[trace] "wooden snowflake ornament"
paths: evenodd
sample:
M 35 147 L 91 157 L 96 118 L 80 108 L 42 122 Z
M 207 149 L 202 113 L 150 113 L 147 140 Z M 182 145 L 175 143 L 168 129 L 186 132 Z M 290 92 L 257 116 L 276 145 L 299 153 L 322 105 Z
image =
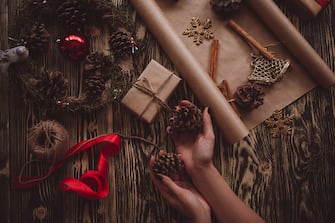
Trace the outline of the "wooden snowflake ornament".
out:
M 272 137 L 275 138 L 279 137 L 281 134 L 285 134 L 286 135 L 290 134 L 292 130 L 291 126 L 292 122 L 295 118 L 295 116 L 294 114 L 290 115 L 283 115 L 282 112 L 277 110 L 273 114 L 269 119 L 265 120 L 267 127 L 272 128 L 271 131 Z
M 186 29 L 183 33 L 183 35 L 187 35 L 189 37 L 193 37 L 193 42 L 197 43 L 196 44 L 196 45 L 200 45 L 203 41 L 205 39 L 212 39 L 214 36 L 213 31 L 209 29 L 213 26 L 212 25 L 211 20 L 207 18 L 204 22 L 201 22 L 199 18 L 195 17 L 192 17 L 190 24 L 191 24 L 191 27 Z

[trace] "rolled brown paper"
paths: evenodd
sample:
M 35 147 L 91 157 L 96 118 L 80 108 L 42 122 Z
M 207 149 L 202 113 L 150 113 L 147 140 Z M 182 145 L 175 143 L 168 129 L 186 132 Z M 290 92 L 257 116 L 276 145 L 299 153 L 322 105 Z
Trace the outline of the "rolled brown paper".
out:
M 315 81 L 320 85 L 324 87 L 329 87 L 335 83 L 335 75 L 326 64 L 322 59 L 310 45 L 302 35 L 301 35 L 290 21 L 282 12 L 275 3 L 271 0 L 247 0 L 248 5 L 253 9 L 256 13 L 268 27 L 287 48 L 306 69 L 310 74 Z
M 225 138 L 229 143 L 233 143 L 241 139 L 247 135 L 249 131 L 241 120 L 232 109 L 230 105 L 211 79 L 208 74 L 200 64 L 196 60 L 186 47 L 177 34 L 172 28 L 160 8 L 154 0 L 131 0 L 132 4 L 147 26 L 158 41 L 175 66 L 189 85 L 197 97 L 204 106 L 209 106 L 217 124 L 221 130 Z

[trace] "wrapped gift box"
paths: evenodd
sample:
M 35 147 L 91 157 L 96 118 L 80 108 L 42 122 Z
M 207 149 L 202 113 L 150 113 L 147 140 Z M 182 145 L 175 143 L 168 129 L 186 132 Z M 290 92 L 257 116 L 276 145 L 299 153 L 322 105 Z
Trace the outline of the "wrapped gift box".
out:
M 329 3 L 329 0 L 293 0 L 292 2 L 295 8 L 295 10 L 299 16 L 306 19 L 310 19 L 315 17 L 319 14 L 322 9 L 326 7 Z
M 169 97 L 177 86 L 181 79 L 172 72 L 167 69 L 156 61 L 152 60 L 144 70 L 138 79 L 133 85 L 122 100 L 121 103 L 130 110 L 137 115 L 146 122 L 151 123 L 157 114 L 159 110 L 162 106 L 166 106 L 166 102 Z

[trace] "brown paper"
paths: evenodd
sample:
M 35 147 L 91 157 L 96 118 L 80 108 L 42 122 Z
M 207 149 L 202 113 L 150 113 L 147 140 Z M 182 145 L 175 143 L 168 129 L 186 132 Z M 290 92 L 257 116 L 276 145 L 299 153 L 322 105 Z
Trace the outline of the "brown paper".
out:
M 334 75 L 309 45 L 291 24 L 286 27 L 280 26 L 279 31 L 288 36 L 295 36 L 303 42 L 296 43 L 298 50 L 307 48 L 314 60 L 314 67 L 302 67 L 304 57 L 307 53 L 303 50 L 300 59 L 301 65 L 274 34 L 268 29 L 251 8 L 247 5 L 232 17 L 223 18 L 214 13 L 208 1 L 192 0 L 180 0 L 175 3 L 163 0 L 156 0 L 157 4 L 152 0 L 132 0 L 133 5 L 144 21 L 147 26 L 155 36 L 182 76 L 188 83 L 203 105 L 209 105 L 214 115 L 216 122 L 229 142 L 236 142 L 248 133 L 247 129 L 252 128 L 270 116 L 276 110 L 280 110 L 316 86 L 309 73 L 319 75 L 318 77 L 312 76 L 324 86 L 328 86 L 334 83 Z M 252 71 L 250 64 L 252 49 L 237 33 L 227 26 L 228 19 L 233 19 L 251 35 L 264 46 L 268 46 L 269 50 L 275 53 L 275 57 L 283 59 L 289 59 L 291 63 L 290 67 L 281 81 L 270 87 L 265 87 L 264 105 L 248 113 L 242 113 L 242 122 L 234 112 L 225 99 L 215 86 L 223 80 L 227 80 L 233 92 L 238 86 L 247 83 L 247 77 Z M 219 40 L 217 72 L 215 84 L 206 72 L 210 70 L 209 66 L 211 41 L 204 40 L 203 44 L 196 46 L 192 39 L 182 34 L 184 30 L 190 26 L 190 21 L 194 16 L 203 20 L 210 17 L 213 26 L 214 38 Z M 249 5 L 254 4 L 258 11 L 271 17 L 279 24 L 283 20 L 288 20 L 271 0 L 248 0 Z M 310 61 L 308 54 L 306 61 Z M 288 42 L 287 47 L 292 47 Z M 306 68 L 311 72 L 306 73 Z
M 210 78 L 206 70 L 197 61 L 189 50 L 181 40 L 179 36 L 181 32 L 175 32 L 154 0 L 131 0 L 132 4 L 147 26 L 156 37 L 162 47 L 183 77 L 188 83 L 195 94 L 204 106 L 209 106 L 214 115 L 216 122 L 221 129 L 227 141 L 232 143 L 242 138 L 248 134 L 248 130 L 240 119 L 232 109 L 230 105 L 216 86 L 214 82 Z M 167 5 L 173 5 L 169 0 Z M 187 15 L 186 18 L 190 18 Z M 181 22 L 182 20 L 177 21 Z
M 155 61 L 153 59 L 144 70 L 138 79 L 122 100 L 121 103 L 126 107 L 136 114 L 146 122 L 151 123 L 157 114 L 160 108 L 166 101 L 173 91 L 174 91 L 181 79 L 170 71 Z
M 273 1 L 263 0 L 247 0 L 247 2 L 251 7 L 268 27 L 277 37 L 288 49 L 307 70 L 314 80 L 319 84 L 324 87 L 329 87 L 335 83 L 335 75 L 329 68 L 321 58 L 309 44 L 299 32 L 298 32 L 290 21 L 281 11 L 275 4 Z

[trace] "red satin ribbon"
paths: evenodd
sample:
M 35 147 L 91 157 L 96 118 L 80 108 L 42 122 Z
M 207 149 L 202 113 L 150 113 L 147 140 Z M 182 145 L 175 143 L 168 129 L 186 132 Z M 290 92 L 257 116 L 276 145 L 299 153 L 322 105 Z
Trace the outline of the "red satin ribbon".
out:
M 316 0 L 317 3 L 322 7 L 326 7 L 328 5 L 329 1 L 330 0 Z
M 25 189 L 34 187 L 38 185 L 39 183 L 56 170 L 62 167 L 65 161 L 66 160 L 74 155 L 79 153 L 95 145 L 102 143 L 107 143 L 101 150 L 100 152 L 97 170 L 90 170 L 86 172 L 81 176 L 79 180 L 69 177 L 64 179 L 59 182 L 59 189 L 66 191 L 72 191 L 76 193 L 80 196 L 86 199 L 92 200 L 106 197 L 108 194 L 108 185 L 106 180 L 107 176 L 108 165 L 107 158 L 108 158 L 114 155 L 119 151 L 120 147 L 120 136 L 115 134 L 110 134 L 102 136 L 96 138 L 82 141 L 78 143 L 69 149 L 62 160 L 53 165 L 48 172 L 41 176 L 23 177 L 19 181 L 18 178 L 14 184 L 14 187 L 18 189 Z

